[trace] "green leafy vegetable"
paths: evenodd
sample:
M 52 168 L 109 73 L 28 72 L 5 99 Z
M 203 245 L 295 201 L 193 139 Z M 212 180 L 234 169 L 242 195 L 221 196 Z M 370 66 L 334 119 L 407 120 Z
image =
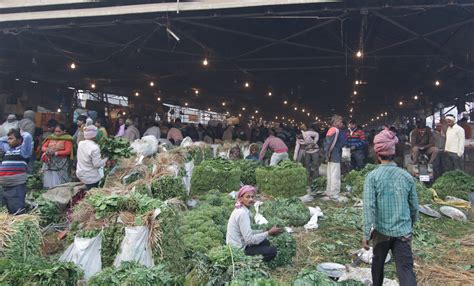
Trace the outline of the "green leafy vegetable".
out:
M 183 181 L 181 177 L 173 176 L 162 176 L 153 181 L 151 186 L 153 195 L 154 197 L 164 201 L 165 200 L 176 197 L 180 197 L 182 198 L 186 197 L 187 193 L 184 186 Z
M 474 177 L 464 172 L 459 170 L 451 171 L 445 173 L 440 177 L 436 180 L 432 187 L 436 190 L 437 193 L 441 199 L 445 199 L 446 196 L 452 196 L 469 201 L 470 199 L 470 193 L 474 191 Z
M 307 188 L 307 171 L 301 164 L 286 160 L 275 166 L 256 169 L 256 179 L 259 190 L 274 197 L 287 197 L 302 196 L 306 194 Z
M 102 157 L 109 158 L 111 160 L 115 160 L 121 158 L 128 158 L 132 156 L 132 147 L 131 149 L 130 144 L 127 140 L 120 138 L 104 138 L 100 143 L 100 148 Z
M 207 160 L 202 162 L 199 166 L 195 167 L 193 173 L 191 180 L 191 193 L 196 195 L 204 193 L 212 189 L 218 189 L 223 192 L 227 193 L 238 190 L 240 185 L 241 171 L 233 162 L 222 158 Z
M 261 205 L 260 210 L 263 216 L 267 218 L 279 219 L 283 221 L 284 226 L 303 226 L 308 222 L 311 217 L 309 210 L 298 198 L 292 198 L 288 199 L 277 199 L 273 201 L 266 201 Z

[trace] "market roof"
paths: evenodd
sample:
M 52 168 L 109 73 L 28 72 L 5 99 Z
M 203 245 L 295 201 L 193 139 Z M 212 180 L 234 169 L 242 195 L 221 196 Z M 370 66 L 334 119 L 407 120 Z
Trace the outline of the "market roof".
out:
M 328 116 L 333 113 L 352 114 L 357 121 L 366 122 L 379 114 L 405 113 L 416 108 L 431 106 L 431 102 L 454 102 L 471 93 L 473 86 L 471 78 L 473 72 L 471 56 L 474 18 L 474 4 L 464 1 L 448 4 L 453 1 L 393 1 L 382 4 L 377 1 L 346 1 L 348 2 L 260 6 L 228 9 L 142 13 L 137 14 L 20 21 L 0 21 L 0 76 L 12 79 L 18 78 L 86 89 L 95 83 L 95 90 L 124 95 L 145 97 L 154 102 L 159 96 L 163 101 L 190 105 L 198 108 L 229 111 L 233 114 L 258 114 L 270 119 L 276 116 L 294 117 L 298 120 Z M 0 9 L 0 16 L 32 11 L 66 11 L 64 5 L 45 7 Z M 73 3 L 75 9 L 97 9 L 119 4 L 129 4 L 133 1 L 106 1 L 97 3 Z M 154 1 L 139 1 L 144 4 Z M 69 67 L 74 62 L 76 69 Z M 75 0 L 70 2 L 91 2 Z M 208 65 L 202 64 L 206 58 Z

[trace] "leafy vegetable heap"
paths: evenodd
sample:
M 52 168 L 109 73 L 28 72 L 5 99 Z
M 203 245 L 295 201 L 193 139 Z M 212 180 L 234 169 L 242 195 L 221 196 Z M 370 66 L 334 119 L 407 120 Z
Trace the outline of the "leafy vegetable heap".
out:
M 302 196 L 306 194 L 307 182 L 307 171 L 301 164 L 286 160 L 279 164 L 271 167 L 257 168 L 256 173 L 256 179 L 259 190 L 275 197 L 285 197 Z
M 227 193 L 238 190 L 240 185 L 241 169 L 236 166 L 233 162 L 222 158 L 216 158 L 218 159 L 204 160 L 199 166 L 195 167 L 193 173 L 191 181 L 191 194 L 202 194 L 212 189 L 218 189 L 223 192 Z
M 468 174 L 464 172 L 459 170 L 445 172 L 441 177 L 436 180 L 432 187 L 436 190 L 437 193 L 441 199 L 445 199 L 446 196 L 452 196 L 469 201 L 470 199 L 469 197 L 471 192 L 474 192 L 474 178 Z

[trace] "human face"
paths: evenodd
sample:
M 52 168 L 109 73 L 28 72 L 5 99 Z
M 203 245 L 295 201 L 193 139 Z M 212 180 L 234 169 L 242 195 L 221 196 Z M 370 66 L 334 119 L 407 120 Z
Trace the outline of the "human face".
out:
M 79 120 L 77 122 L 78 127 L 82 127 L 84 123 L 83 121 Z
M 119 125 L 123 125 L 124 123 L 124 121 L 121 117 L 119 120 Z
M 13 135 L 8 135 L 8 139 L 7 140 L 10 147 L 14 148 L 20 145 L 21 145 L 22 141 L 22 139 L 18 139 Z
M 61 130 L 61 129 L 57 127 L 54 129 L 54 133 L 56 136 L 60 136 L 65 134 L 65 131 Z
M 335 127 L 340 129 L 343 128 L 343 123 L 342 119 L 336 119 L 334 123 L 334 125 Z
M 249 208 L 253 206 L 255 202 L 254 197 L 255 199 L 255 194 L 253 192 L 249 192 L 245 194 L 239 199 L 242 204 Z
M 356 128 L 356 125 L 353 123 L 349 123 L 349 128 L 352 129 Z
M 447 118 L 446 121 L 448 126 L 450 127 L 454 126 L 455 123 L 454 120 L 450 119 L 452 118 Z

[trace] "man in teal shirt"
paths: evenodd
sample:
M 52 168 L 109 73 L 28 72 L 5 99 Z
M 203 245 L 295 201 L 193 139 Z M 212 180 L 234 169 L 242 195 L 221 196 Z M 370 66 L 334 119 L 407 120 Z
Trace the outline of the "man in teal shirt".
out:
M 398 140 L 394 132 L 386 129 L 374 137 L 374 148 L 381 165 L 376 169 L 368 174 L 365 180 L 363 197 L 364 215 L 364 232 L 363 247 L 369 250 L 368 241 L 372 240 L 373 247 L 372 278 L 374 286 L 382 285 L 384 278 L 384 263 L 389 250 L 391 250 L 395 260 L 399 282 L 401 286 L 416 285 L 416 278 L 413 269 L 413 257 L 411 247 L 413 225 L 418 217 L 418 202 L 415 182 L 412 176 L 406 171 L 400 168 L 393 162 L 395 155 L 395 146 Z

